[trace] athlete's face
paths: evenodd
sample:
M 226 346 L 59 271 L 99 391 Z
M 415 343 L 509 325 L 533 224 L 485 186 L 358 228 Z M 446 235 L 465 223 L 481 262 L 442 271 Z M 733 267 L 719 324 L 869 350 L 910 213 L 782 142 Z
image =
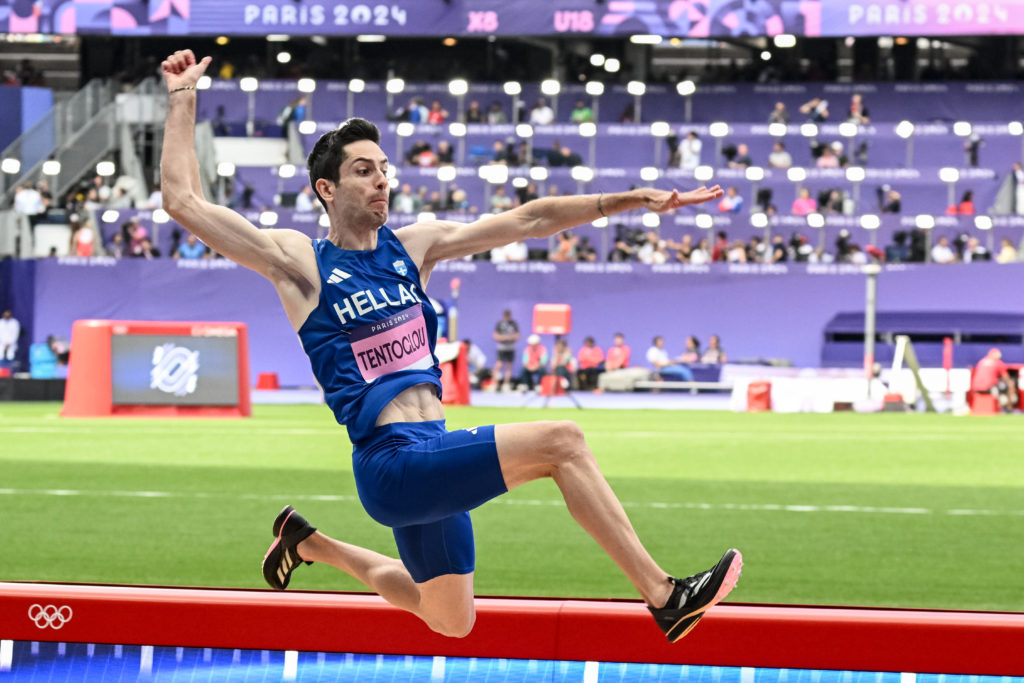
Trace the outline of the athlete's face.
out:
M 321 192 L 325 199 L 337 209 L 339 216 L 347 223 L 373 223 L 374 229 L 386 223 L 388 216 L 389 185 L 387 176 L 388 160 L 382 149 L 370 140 L 361 140 L 346 145 L 344 160 L 339 168 L 339 180 L 337 185 L 328 189 L 331 198 Z

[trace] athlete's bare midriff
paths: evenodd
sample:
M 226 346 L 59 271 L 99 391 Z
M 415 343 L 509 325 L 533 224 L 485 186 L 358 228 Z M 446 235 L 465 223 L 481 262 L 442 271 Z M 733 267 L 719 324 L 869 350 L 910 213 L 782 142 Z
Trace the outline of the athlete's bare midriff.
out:
M 420 422 L 441 420 L 445 418 L 442 404 L 436 393 L 436 387 L 432 384 L 419 384 L 404 390 L 389 403 L 384 408 L 378 416 L 375 426 L 398 422 Z

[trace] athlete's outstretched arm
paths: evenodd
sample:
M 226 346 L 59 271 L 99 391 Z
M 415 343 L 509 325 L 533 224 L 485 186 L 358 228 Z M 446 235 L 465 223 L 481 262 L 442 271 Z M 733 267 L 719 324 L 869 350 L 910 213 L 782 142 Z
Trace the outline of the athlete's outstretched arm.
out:
M 398 231 L 406 248 L 422 254 L 422 262 L 428 268 L 438 261 L 471 255 L 528 238 L 543 238 L 572 227 L 625 211 L 643 208 L 659 213 L 720 198 L 724 192 L 717 185 L 711 188 L 704 187 L 688 192 L 670 191 L 644 188 L 618 193 L 553 197 L 538 199 L 506 212 L 467 224 L 447 221 L 434 221 L 413 225 Z
M 169 104 L 161 160 L 161 187 L 165 210 L 178 222 L 218 253 L 265 276 L 276 284 L 283 280 L 300 281 L 307 279 L 296 272 L 294 261 L 281 247 L 291 239 L 302 238 L 301 232 L 281 230 L 259 230 L 235 211 L 209 202 L 204 196 L 195 149 L 194 135 L 197 97 L 195 87 L 210 62 L 209 56 L 198 62 L 190 49 L 170 55 L 161 65 L 169 94 Z

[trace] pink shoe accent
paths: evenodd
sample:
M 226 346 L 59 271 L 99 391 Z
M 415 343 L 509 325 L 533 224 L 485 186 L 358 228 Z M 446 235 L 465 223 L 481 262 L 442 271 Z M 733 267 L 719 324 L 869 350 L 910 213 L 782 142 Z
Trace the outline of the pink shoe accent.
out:
M 716 604 L 725 598 L 735 586 L 742 570 L 742 554 L 737 551 L 730 564 L 727 574 L 713 600 L 709 603 L 709 607 Z
M 282 538 L 284 528 L 291 515 L 295 513 L 295 510 L 293 509 L 284 520 L 279 528 L 278 534 L 275 540 L 271 545 L 268 550 L 265 554 L 264 559 L 264 563 L 270 554 L 280 542 Z

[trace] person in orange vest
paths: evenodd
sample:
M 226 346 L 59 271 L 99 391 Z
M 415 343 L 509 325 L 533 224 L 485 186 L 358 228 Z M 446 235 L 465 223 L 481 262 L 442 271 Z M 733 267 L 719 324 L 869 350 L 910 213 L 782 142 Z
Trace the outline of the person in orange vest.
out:
M 583 390 L 592 390 L 597 388 L 597 377 L 604 369 L 605 352 L 595 343 L 593 336 L 587 336 L 584 340 L 584 344 L 579 350 L 577 354 L 578 368 L 578 387 Z
M 971 391 L 975 393 L 983 393 L 995 395 L 1003 412 L 1011 412 L 1015 409 L 1017 402 L 1017 392 L 1013 378 L 1009 374 L 1007 365 L 1002 361 L 1001 351 L 997 348 L 992 348 L 985 357 L 980 360 L 976 366 L 971 381 Z
M 527 346 L 523 351 L 521 357 L 522 368 L 520 374 L 518 387 L 520 391 L 533 391 L 536 384 L 540 382 L 540 378 L 545 374 L 548 357 L 547 349 L 542 345 L 539 335 L 531 334 L 527 340 Z

